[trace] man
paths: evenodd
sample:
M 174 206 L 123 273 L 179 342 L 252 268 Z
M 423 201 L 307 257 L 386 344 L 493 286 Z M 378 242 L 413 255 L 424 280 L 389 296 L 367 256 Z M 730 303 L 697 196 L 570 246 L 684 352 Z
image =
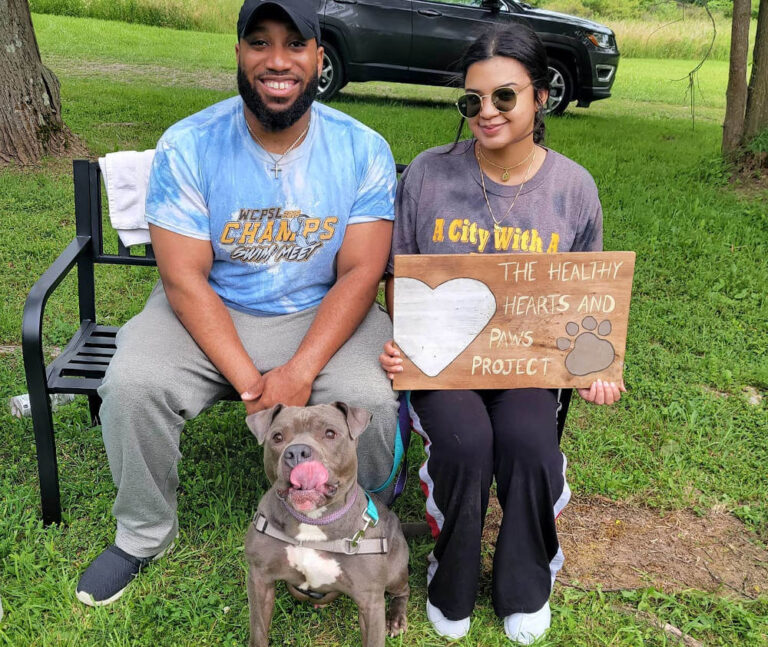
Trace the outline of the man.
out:
M 158 143 L 145 209 L 161 278 L 142 312 L 120 329 L 117 351 L 100 391 L 103 435 L 118 495 L 112 511 L 117 520 L 117 540 L 88 567 L 77 586 L 77 598 L 89 605 L 105 605 L 117 599 L 144 565 L 162 555 L 177 535 L 176 495 L 180 434 L 184 423 L 235 389 L 250 414 L 277 404 L 302 405 L 340 400 L 370 410 L 374 417 L 359 446 L 361 484 L 370 490 L 384 483 L 392 467 L 397 400 L 377 362 L 378 350 L 392 336 L 388 316 L 373 302 L 389 253 L 396 171 L 389 147 L 379 135 L 342 113 L 314 103 L 323 57 L 315 5 L 307 0 L 246 0 L 239 14 L 237 54 L 239 96 L 226 100 L 171 126 Z

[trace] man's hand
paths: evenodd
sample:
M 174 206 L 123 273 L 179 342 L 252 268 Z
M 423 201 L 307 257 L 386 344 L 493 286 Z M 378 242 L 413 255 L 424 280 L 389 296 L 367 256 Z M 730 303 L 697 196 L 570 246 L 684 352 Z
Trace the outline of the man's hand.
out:
M 245 405 L 247 415 L 250 415 L 265 408 L 258 405 L 264 388 L 264 376 L 259 375 L 255 381 L 244 391 L 241 394 L 241 399 Z
M 289 406 L 304 406 L 308 403 L 311 393 L 314 376 L 296 368 L 293 363 L 289 362 L 264 374 L 261 378 L 260 382 L 241 394 L 248 415 L 267 409 L 279 403 Z

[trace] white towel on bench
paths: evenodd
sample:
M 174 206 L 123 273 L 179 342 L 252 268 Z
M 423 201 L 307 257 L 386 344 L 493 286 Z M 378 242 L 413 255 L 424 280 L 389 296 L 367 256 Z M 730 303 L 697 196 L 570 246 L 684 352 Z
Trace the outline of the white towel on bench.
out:
M 124 151 L 108 154 L 98 160 L 106 188 L 111 226 L 116 230 L 121 241 L 127 247 L 134 245 L 150 243 L 149 229 L 145 217 L 145 204 L 150 172 L 155 150 L 151 149 L 142 152 L 132 151 Z

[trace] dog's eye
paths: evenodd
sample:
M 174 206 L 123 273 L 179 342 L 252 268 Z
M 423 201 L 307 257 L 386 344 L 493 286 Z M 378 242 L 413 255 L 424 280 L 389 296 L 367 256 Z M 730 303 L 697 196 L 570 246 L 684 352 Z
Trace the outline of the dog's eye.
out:
M 272 437 L 272 441 L 275 443 L 281 443 L 283 440 L 283 435 L 280 433 L 274 433 Z
M 336 433 L 335 431 L 331 429 L 327 429 L 325 432 L 325 436 L 326 438 L 331 440 L 335 438 L 337 434 Z

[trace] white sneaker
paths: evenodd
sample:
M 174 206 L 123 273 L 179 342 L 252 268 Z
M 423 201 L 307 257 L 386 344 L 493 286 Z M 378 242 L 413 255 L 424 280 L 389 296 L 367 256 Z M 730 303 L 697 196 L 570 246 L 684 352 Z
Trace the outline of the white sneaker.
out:
M 543 636 L 550 626 L 551 622 L 551 615 L 549 603 L 547 601 L 542 608 L 533 613 L 518 613 L 512 614 L 504 618 L 504 627 L 507 637 L 514 642 L 525 645 L 530 645 Z
M 442 637 L 453 639 L 458 639 L 467 635 L 470 627 L 470 617 L 455 621 L 447 619 L 439 609 L 431 604 L 429 600 L 427 600 L 426 608 L 427 616 L 435 632 Z

